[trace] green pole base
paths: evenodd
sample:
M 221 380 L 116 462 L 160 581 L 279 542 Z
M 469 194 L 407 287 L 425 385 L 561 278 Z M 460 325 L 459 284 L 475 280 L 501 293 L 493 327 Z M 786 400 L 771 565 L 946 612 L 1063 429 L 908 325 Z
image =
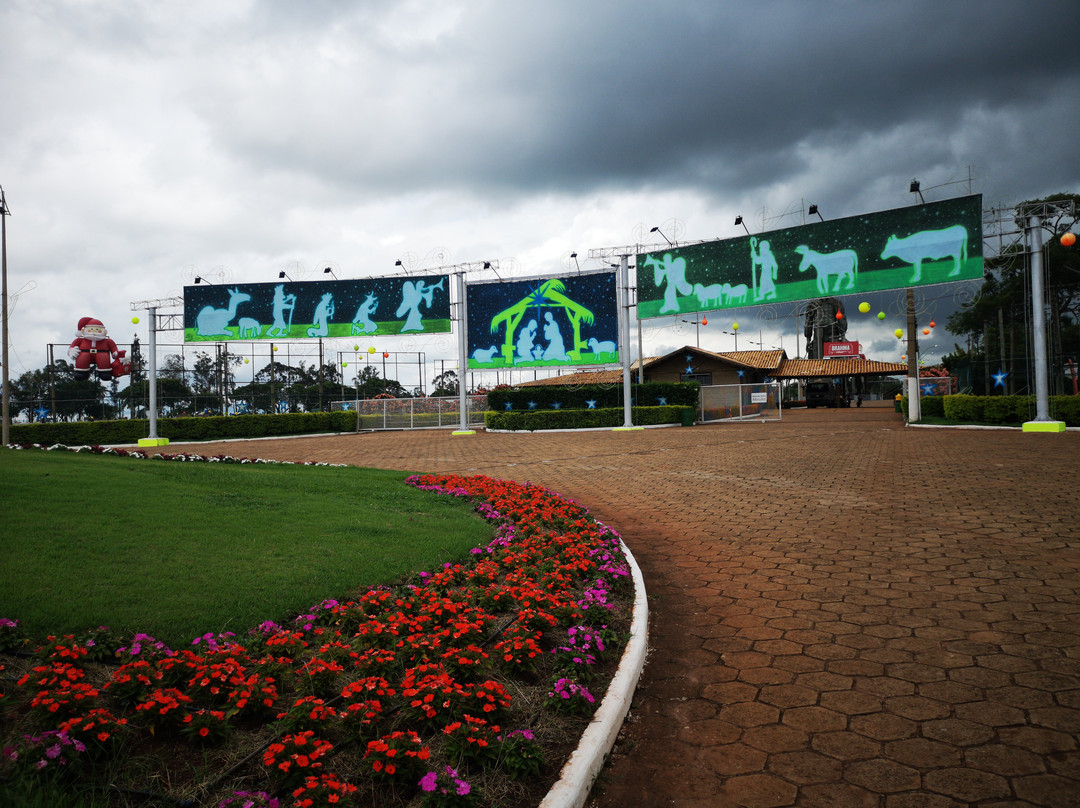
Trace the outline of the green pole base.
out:
M 1061 421 L 1031 421 L 1023 423 L 1022 432 L 1041 432 L 1058 433 L 1066 431 L 1066 423 Z
M 642 426 L 632 426 L 628 427 L 624 426 L 614 427 L 612 431 L 643 431 L 644 427 Z
M 472 435 L 476 434 L 474 430 L 456 430 L 452 432 L 452 436 L 459 436 Z
M 144 439 L 139 439 L 138 444 L 140 447 L 161 446 L 165 446 L 169 444 L 169 439 L 165 438 L 142 438 Z

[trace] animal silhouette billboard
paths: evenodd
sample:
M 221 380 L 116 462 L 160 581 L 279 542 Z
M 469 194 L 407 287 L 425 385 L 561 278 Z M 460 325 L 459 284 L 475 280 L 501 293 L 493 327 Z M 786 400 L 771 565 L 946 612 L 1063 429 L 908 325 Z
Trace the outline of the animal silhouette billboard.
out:
M 468 284 L 466 290 L 468 324 L 467 349 L 469 369 L 493 369 L 614 364 L 619 362 L 615 272 L 601 271 L 554 277 Z
M 810 224 L 753 235 L 639 254 L 636 260 L 639 319 L 683 313 L 717 310 L 983 278 L 981 194 L 954 199 Z
M 184 342 L 246 340 L 276 340 L 451 332 L 449 281 L 447 274 L 422 276 L 373 278 L 357 280 L 309 281 L 184 287 Z

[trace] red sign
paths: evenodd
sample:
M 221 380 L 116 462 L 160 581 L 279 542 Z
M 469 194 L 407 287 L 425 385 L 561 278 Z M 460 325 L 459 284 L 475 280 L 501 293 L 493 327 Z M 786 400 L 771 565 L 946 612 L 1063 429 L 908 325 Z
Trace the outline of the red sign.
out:
M 826 342 L 824 345 L 824 357 L 850 357 L 859 356 L 861 352 L 859 342 Z

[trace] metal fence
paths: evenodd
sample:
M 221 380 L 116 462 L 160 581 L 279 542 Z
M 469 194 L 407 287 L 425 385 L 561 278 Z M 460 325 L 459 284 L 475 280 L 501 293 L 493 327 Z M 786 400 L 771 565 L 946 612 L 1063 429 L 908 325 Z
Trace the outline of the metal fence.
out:
M 430 428 L 449 428 L 461 426 L 459 396 L 386 399 L 367 399 L 348 401 L 333 401 L 332 410 L 357 412 L 357 430 L 392 430 Z M 479 394 L 466 396 L 467 425 L 471 427 L 483 426 L 487 402 L 486 395 Z
M 781 419 L 781 388 L 779 382 L 769 383 L 702 386 L 700 396 L 700 421 L 705 422 L 751 420 L 759 420 L 764 421 Z

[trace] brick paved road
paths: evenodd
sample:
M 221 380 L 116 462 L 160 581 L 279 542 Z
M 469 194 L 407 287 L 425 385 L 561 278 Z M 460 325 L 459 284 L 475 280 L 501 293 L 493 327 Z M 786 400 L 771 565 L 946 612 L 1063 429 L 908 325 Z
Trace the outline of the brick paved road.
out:
M 797 806 L 901 808 L 959 806 L 1078 806 L 1080 793 L 1080 436 L 905 428 L 889 407 L 788 412 L 781 423 L 704 426 L 623 433 L 451 436 L 446 432 L 388 433 L 215 445 L 215 452 L 296 460 L 313 459 L 399 469 L 477 473 L 544 484 L 587 505 L 601 519 L 620 531 L 642 567 L 652 607 L 651 654 L 628 722 L 589 806 Z

